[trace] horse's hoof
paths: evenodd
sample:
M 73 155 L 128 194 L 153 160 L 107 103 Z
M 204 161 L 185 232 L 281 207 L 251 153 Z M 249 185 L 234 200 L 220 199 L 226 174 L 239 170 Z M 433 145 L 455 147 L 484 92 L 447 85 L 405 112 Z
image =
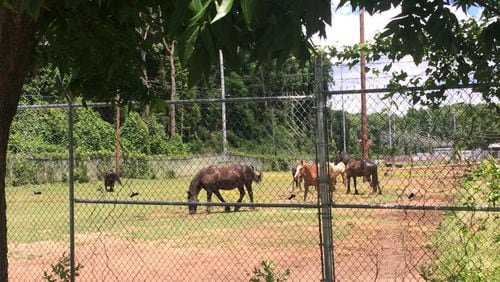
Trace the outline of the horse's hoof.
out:
M 231 210 L 232 209 L 228 206 L 225 207 L 225 212 L 230 212 Z
M 235 212 L 239 212 L 240 211 L 240 207 L 235 207 L 234 210 Z

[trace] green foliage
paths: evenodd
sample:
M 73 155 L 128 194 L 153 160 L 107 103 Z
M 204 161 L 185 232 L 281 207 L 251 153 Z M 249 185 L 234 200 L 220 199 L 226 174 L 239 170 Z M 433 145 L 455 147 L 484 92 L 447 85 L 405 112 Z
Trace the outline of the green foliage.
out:
M 148 179 L 156 178 L 152 168 L 148 161 L 147 156 L 143 155 L 136 155 L 132 156 L 128 155 L 124 156 L 124 160 L 122 164 L 121 176 L 124 178 Z
M 175 179 L 176 177 L 175 171 L 170 169 L 168 169 L 164 171 L 163 176 L 164 179 Z
M 497 159 L 490 156 L 481 162 L 477 168 L 467 175 L 466 180 L 466 191 L 465 204 L 469 206 L 483 205 L 486 204 L 492 206 L 496 206 L 500 198 L 500 165 Z
M 41 184 L 41 180 L 38 176 L 39 171 L 41 170 L 41 166 L 35 161 L 27 160 L 23 158 L 19 158 L 13 162 L 12 167 L 12 177 L 11 182 L 13 186 L 18 186 L 30 184 Z
M 71 277 L 70 268 L 70 258 L 65 252 L 58 260 L 56 264 L 51 265 L 51 269 L 50 272 L 44 271 L 43 277 L 44 281 L 53 282 L 69 282 Z M 77 263 L 74 267 L 74 273 L 75 277 L 79 277 L 79 273 L 83 266 Z
M 74 139 L 75 145 L 80 151 L 87 152 L 94 152 L 108 150 L 114 150 L 115 142 L 115 135 L 113 126 L 102 119 L 98 113 L 94 110 L 89 108 L 85 108 L 76 110 L 74 129 Z
M 65 151 L 67 147 L 67 115 L 65 110 L 55 109 L 33 109 L 31 110 L 22 110 L 18 112 L 12 124 L 11 135 L 9 145 L 9 151 L 16 153 L 20 153 L 35 154 L 41 152 L 55 153 Z
M 136 152 L 146 154 L 150 153 L 149 140 L 149 135 L 148 126 L 145 122 L 141 117 L 139 113 L 130 111 L 124 123 L 121 128 L 121 143 L 125 152 Z
M 428 247 L 432 253 L 437 255 L 437 258 L 422 264 L 420 268 L 420 273 L 426 281 L 491 281 L 496 279 L 500 274 L 500 259 L 496 251 L 498 248 L 498 215 L 479 214 L 472 213 L 468 215 L 463 213 L 450 213 L 440 225 L 438 230 L 429 244 Z
M 290 270 L 288 269 L 281 273 L 276 273 L 276 265 L 271 261 L 265 260 L 261 262 L 260 267 L 255 267 L 253 271 L 251 275 L 250 282 L 258 282 L 262 281 L 269 282 L 275 282 L 286 281 L 290 274 Z
M 488 213 L 472 212 L 450 212 L 440 225 L 428 246 L 433 253 L 438 255 L 437 259 L 422 265 L 420 271 L 424 279 L 434 281 L 490 281 L 500 276 L 500 259 L 496 252 L 499 241 L 498 232 L 498 215 Z M 500 195 L 500 173 L 498 160 L 490 157 L 484 161 L 466 177 L 463 196 L 464 204 L 469 206 L 486 205 L 496 206 Z

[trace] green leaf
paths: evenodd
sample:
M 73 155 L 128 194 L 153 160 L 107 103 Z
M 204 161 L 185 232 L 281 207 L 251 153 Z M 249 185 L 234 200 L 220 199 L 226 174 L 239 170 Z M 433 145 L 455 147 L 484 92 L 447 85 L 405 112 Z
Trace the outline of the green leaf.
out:
M 191 0 L 182 0 L 176 7 L 169 22 L 168 23 L 168 34 L 171 35 L 182 25 L 183 19 L 188 9 L 187 9 L 189 5 L 191 2 Z
M 252 21 L 253 16 L 255 9 L 255 0 L 241 0 L 240 3 L 241 8 L 244 20 L 248 28 L 249 27 L 250 28 Z
M 217 11 L 217 13 L 213 20 L 210 22 L 213 23 L 217 21 L 227 15 L 230 11 L 233 5 L 233 0 L 222 0 L 222 3 L 219 5 L 217 1 L 215 2 Z
M 199 31 L 199 26 L 195 24 L 194 24 L 190 26 L 189 26 L 181 36 L 180 40 L 179 41 L 179 45 L 177 49 L 179 53 L 179 56 L 181 60 L 181 62 L 185 63 L 191 56 L 195 48 L 195 43 L 198 37 Z

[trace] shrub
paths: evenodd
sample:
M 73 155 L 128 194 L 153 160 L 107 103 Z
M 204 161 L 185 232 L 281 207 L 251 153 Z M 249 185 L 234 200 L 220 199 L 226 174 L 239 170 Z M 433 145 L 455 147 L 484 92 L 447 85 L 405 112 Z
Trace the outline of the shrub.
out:
M 249 281 L 254 282 L 264 281 L 267 282 L 274 282 L 285 281 L 287 280 L 289 275 L 290 275 L 290 271 L 291 270 L 287 269 L 282 273 L 276 273 L 276 269 L 275 271 L 276 265 L 271 261 L 270 261 L 264 260 L 266 261 L 262 261 L 260 265 L 262 268 L 255 267 L 252 273 L 252 276 Z
M 176 178 L 175 171 L 171 170 L 172 169 L 168 169 L 164 171 L 163 178 L 168 179 L 174 179 Z
M 50 282 L 64 281 L 65 282 L 70 281 L 70 260 L 69 256 L 63 253 L 62 257 L 58 259 L 58 263 L 51 265 L 51 272 L 44 271 L 43 279 Z M 75 273 L 75 277 L 79 277 L 79 271 L 84 267 L 78 263 L 74 268 Z
M 131 157 L 129 156 L 125 158 L 124 157 L 124 161 L 122 165 L 121 176 L 126 178 L 147 179 L 153 179 L 155 176 L 153 170 L 150 165 L 146 156 L 135 156 Z
M 40 184 L 40 180 L 38 176 L 38 172 L 41 169 L 39 164 L 28 160 L 23 159 L 21 160 L 16 160 L 12 165 L 12 177 L 11 181 L 13 186 L 18 186 L 30 184 Z

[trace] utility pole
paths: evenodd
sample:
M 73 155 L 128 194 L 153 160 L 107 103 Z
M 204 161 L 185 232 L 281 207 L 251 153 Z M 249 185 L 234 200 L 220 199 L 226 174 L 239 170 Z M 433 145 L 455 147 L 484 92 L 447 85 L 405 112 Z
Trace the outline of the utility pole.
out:
M 226 109 L 224 100 L 225 98 L 225 91 L 224 72 L 223 55 L 222 50 L 219 50 L 220 64 L 220 72 L 221 88 L 222 110 L 222 130 L 223 138 L 222 142 L 223 152 L 224 162 L 227 162 L 227 140 L 226 119 Z
M 115 164 L 116 172 L 119 176 L 120 174 L 120 167 L 121 151 L 120 130 L 120 108 L 119 103 L 120 95 L 118 91 L 116 97 L 116 101 L 115 112 L 116 110 L 115 118 L 115 122 L 116 126 L 115 131 Z
M 341 95 L 342 112 L 343 138 L 343 151 L 346 152 L 347 152 L 346 145 L 346 117 L 344 105 L 344 94 Z M 340 89 L 343 90 L 343 66 L 341 65 L 340 67 L 341 83 Z
M 368 159 L 368 142 L 367 121 L 366 98 L 366 79 L 365 66 L 366 62 L 365 55 L 361 53 L 360 62 L 361 86 L 361 119 L 362 125 L 361 150 L 363 159 Z M 360 24 L 360 44 L 364 43 L 365 39 L 364 32 L 364 9 L 362 6 L 360 9 L 360 18 L 359 16 Z

